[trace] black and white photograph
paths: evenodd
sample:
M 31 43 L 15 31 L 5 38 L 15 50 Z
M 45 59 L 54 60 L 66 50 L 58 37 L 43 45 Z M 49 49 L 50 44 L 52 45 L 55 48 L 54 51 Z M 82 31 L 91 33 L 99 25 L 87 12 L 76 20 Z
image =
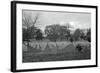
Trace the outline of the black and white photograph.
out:
M 12 72 L 32 71 L 45 70 L 63 69 L 76 68 L 95 67 L 97 67 L 97 6 L 82 5 L 66 4 L 49 3 L 35 2 L 28 2 L 12 1 L 11 6 L 12 6 L 11 13 L 12 13 L 11 16 L 11 68 Z
M 22 36 L 23 40 L 22 45 L 23 55 L 23 63 L 32 62 L 38 62 L 53 61 L 76 60 L 82 60 L 91 59 L 91 15 L 92 14 L 83 12 L 84 13 L 78 12 L 62 12 L 44 11 L 27 10 L 23 10 L 22 13 Z

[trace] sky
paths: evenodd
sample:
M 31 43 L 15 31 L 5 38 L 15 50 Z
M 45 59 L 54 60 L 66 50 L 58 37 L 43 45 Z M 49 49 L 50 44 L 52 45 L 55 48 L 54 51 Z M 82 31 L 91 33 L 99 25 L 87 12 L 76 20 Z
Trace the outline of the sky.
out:
M 91 27 L 91 14 L 89 13 L 83 13 L 69 12 L 61 12 L 47 11 L 42 11 L 28 10 L 23 10 L 23 17 L 26 15 L 31 16 L 31 17 L 33 20 L 34 22 L 34 17 L 35 19 L 36 15 L 38 15 L 38 19 L 36 24 L 34 25 L 44 31 L 45 27 L 49 25 L 55 24 L 66 25 L 68 23 L 74 28 L 72 29 L 77 29 L 78 28 L 82 29 L 86 29 Z

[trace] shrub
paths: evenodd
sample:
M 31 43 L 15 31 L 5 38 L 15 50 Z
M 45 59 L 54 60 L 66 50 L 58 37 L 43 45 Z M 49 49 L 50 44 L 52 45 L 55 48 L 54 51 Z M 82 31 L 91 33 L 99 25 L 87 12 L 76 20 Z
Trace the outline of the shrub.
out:
M 77 43 L 76 48 L 78 51 L 79 52 L 81 52 L 82 51 L 84 46 L 82 44 L 78 44 Z
M 84 45 L 82 44 L 77 44 L 76 46 L 76 50 L 79 52 L 84 52 L 90 49 L 91 48 L 91 44 Z

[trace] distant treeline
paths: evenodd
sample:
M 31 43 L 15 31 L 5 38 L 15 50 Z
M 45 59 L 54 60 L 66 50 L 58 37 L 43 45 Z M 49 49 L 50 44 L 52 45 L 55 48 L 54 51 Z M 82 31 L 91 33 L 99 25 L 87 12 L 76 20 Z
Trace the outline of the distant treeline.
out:
M 76 29 L 72 34 L 72 31 L 71 31 L 69 26 L 62 25 L 56 24 L 52 25 L 50 25 L 45 27 L 45 31 L 43 33 L 42 30 L 34 26 L 32 26 L 28 28 L 23 28 L 23 42 L 26 41 L 30 41 L 30 39 L 40 40 L 47 39 L 51 41 L 55 41 L 60 40 L 60 41 L 65 40 L 71 41 L 72 43 L 72 41 L 85 40 L 90 42 L 91 40 L 91 29 L 90 28 L 85 30 L 87 32 L 84 32 L 84 30 L 78 29 Z

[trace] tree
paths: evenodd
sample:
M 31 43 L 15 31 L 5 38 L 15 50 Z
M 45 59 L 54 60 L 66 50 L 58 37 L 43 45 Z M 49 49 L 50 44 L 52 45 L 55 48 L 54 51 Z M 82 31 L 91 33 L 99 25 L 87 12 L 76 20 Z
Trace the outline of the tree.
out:
M 60 38 L 61 40 L 64 39 L 64 40 L 67 39 L 67 41 L 70 36 L 70 32 L 69 27 L 65 26 L 60 26 L 60 32 L 59 30 L 60 34 Z
M 91 42 L 91 29 L 88 29 L 87 32 L 86 36 L 86 40 L 89 42 Z
M 60 25 L 48 25 L 50 26 L 46 26 L 45 30 L 45 34 L 46 34 L 48 39 L 52 41 L 56 41 L 60 34 L 59 31 Z
M 80 29 L 76 29 L 73 35 L 73 37 L 74 41 L 78 41 L 80 37 L 81 33 L 81 30 Z
M 34 18 L 32 18 L 32 15 L 28 13 L 28 14 L 23 11 L 22 15 L 23 13 L 22 17 L 23 31 L 23 42 L 26 41 L 27 41 L 27 46 L 29 46 L 30 39 L 35 38 L 37 29 L 37 27 L 35 27 L 36 22 L 37 23 L 39 16 L 39 14 L 34 15 Z
M 36 34 L 36 40 L 42 40 L 43 39 L 43 35 L 41 30 L 39 29 L 37 29 Z
M 70 31 L 66 26 L 62 26 L 58 24 L 56 24 L 52 25 L 46 26 L 45 30 L 45 34 L 46 34 L 48 39 L 52 41 L 55 41 L 59 39 L 60 40 L 67 39 L 65 38 L 69 37 L 70 33 Z
M 84 30 L 81 30 L 80 37 L 82 40 L 85 40 L 86 36 L 84 32 L 82 31 Z

